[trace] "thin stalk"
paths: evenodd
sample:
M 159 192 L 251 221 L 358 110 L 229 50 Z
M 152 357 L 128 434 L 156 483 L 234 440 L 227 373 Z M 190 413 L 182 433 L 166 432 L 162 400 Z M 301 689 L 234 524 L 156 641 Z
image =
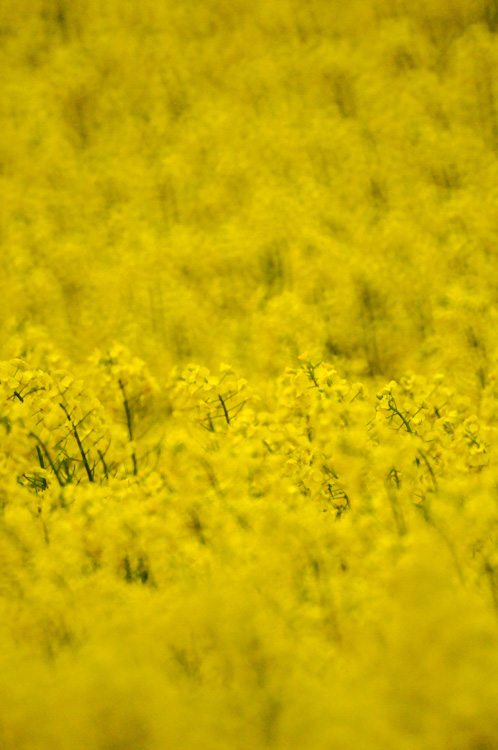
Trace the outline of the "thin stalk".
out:
M 121 379 L 119 379 L 118 382 L 120 389 L 122 393 L 128 431 L 130 442 L 134 442 L 133 429 L 132 416 L 124 385 Z M 133 472 L 136 477 L 138 472 L 137 467 L 137 461 L 136 457 L 135 452 L 132 452 Z
M 219 402 L 220 400 L 223 410 L 224 414 L 227 424 L 230 424 L 230 420 L 228 412 L 225 403 L 221 394 L 218 394 Z
M 40 459 L 40 455 L 39 446 L 41 448 L 60 486 L 63 487 L 64 483 L 60 477 L 59 472 L 54 463 L 51 457 L 47 448 L 41 439 L 34 433 L 30 432 L 30 436 L 34 438 L 38 442 L 37 448 L 38 456 L 43 469 L 42 461 Z
M 91 469 L 88 462 L 87 457 L 85 452 L 80 438 L 76 427 L 64 404 L 60 403 L 60 406 L 64 412 L 67 418 L 71 425 L 73 433 L 81 455 L 84 467 L 90 482 L 94 482 L 94 477 Z

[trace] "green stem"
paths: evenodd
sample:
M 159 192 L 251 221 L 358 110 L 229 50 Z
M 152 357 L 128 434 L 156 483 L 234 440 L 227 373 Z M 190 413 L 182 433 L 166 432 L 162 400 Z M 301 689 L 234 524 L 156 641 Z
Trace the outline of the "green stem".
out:
M 91 469 L 88 463 L 87 457 L 85 452 L 80 438 L 78 432 L 77 428 L 71 418 L 64 404 L 60 403 L 59 405 L 63 410 L 67 418 L 71 425 L 73 433 L 81 455 L 84 467 L 90 482 L 94 482 L 94 477 Z
M 63 487 L 64 483 L 61 479 L 58 470 L 55 465 L 51 457 L 47 448 L 40 438 L 34 433 L 30 432 L 30 436 L 34 438 L 38 442 L 37 448 L 38 456 L 40 461 L 40 453 L 39 448 L 40 446 L 60 486 Z M 42 461 L 40 463 L 43 469 Z
M 133 442 L 134 439 L 133 434 L 133 429 L 132 416 L 124 385 L 121 379 L 119 379 L 118 382 L 120 389 L 122 393 L 128 431 L 130 442 Z M 137 463 L 136 456 L 134 452 L 132 452 L 133 472 L 136 477 L 138 472 L 137 467 Z

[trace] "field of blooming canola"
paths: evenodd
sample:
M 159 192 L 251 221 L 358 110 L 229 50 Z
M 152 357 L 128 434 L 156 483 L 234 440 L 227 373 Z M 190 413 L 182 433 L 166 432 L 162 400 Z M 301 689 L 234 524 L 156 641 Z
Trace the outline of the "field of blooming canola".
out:
M 0 749 L 17 750 L 498 750 L 498 5 L 496 0 L 319 0 L 201 0 L 194 6 L 183 0 L 4 0 L 0 6 L 0 526 Z

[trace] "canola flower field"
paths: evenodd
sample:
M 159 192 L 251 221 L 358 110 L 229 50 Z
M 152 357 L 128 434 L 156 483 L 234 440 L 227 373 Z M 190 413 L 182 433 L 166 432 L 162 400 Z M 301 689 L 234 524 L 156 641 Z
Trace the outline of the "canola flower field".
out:
M 2 0 L 0 15 L 0 749 L 13 750 L 497 750 L 498 742 L 498 6 L 497 0 L 148 0 Z

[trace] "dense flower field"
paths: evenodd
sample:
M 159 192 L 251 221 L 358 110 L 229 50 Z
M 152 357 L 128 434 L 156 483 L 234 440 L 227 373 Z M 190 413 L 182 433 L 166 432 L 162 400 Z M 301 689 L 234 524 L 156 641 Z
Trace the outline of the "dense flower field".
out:
M 494 0 L 216 0 L 2 0 L 0 18 L 0 749 L 9 750 L 496 750 L 498 746 L 498 4 Z

